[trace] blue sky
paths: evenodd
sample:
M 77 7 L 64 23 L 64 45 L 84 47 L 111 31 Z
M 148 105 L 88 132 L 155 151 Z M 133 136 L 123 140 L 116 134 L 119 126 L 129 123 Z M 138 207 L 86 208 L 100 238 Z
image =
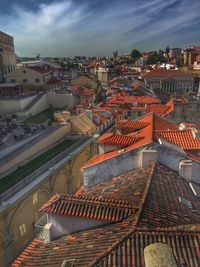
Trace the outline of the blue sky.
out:
M 19 56 L 34 56 L 39 53 L 45 56 L 63 56 L 84 55 L 88 56 L 99 55 L 111 55 L 112 51 L 118 50 L 121 54 L 129 52 L 134 48 L 142 50 L 149 50 L 164 49 L 168 44 L 172 47 L 184 47 L 190 44 L 200 44 L 200 0 L 56 0 L 58 1 L 50 0 L 0 0 L 0 30 L 8 33 L 14 36 L 16 52 Z

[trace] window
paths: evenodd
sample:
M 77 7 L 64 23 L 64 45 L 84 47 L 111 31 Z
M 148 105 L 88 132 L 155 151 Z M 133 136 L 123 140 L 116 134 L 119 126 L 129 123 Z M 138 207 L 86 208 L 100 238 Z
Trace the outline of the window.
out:
M 27 79 L 23 79 L 23 83 L 27 83 L 29 81 Z
M 25 74 L 26 72 L 24 69 L 23 73 Z
M 11 79 L 11 83 L 15 83 L 16 82 L 15 79 Z
M 40 79 L 35 79 L 35 83 L 40 83 Z
M 33 196 L 33 205 L 37 203 L 38 199 L 38 193 L 35 193 Z
M 19 228 L 21 236 L 24 236 L 25 235 L 27 231 L 26 230 L 26 226 L 27 225 L 23 224 L 22 225 L 21 224 Z
M 183 204 L 189 208 L 192 209 L 192 205 L 191 201 L 188 200 L 182 197 L 179 197 L 179 202 Z
M 131 116 L 131 111 L 128 111 L 128 116 Z
M 142 112 L 140 111 L 138 111 L 138 116 L 142 116 Z

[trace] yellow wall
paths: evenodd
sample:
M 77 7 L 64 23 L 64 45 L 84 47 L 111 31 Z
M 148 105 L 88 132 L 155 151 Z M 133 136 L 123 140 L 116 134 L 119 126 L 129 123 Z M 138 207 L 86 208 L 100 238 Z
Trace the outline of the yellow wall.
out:
M 43 77 L 43 75 L 38 72 L 31 69 L 27 67 L 22 67 L 12 72 L 7 75 L 6 76 L 6 81 L 8 82 L 12 82 L 12 80 L 15 80 L 15 83 L 23 84 L 23 80 L 26 79 L 27 79 L 27 83 L 24 83 L 27 84 L 31 84 L 40 85 L 44 84 Z M 35 80 L 38 79 L 39 79 L 40 82 L 36 83 Z
M 96 151 L 96 147 L 93 147 L 93 144 L 90 144 L 80 151 L 75 157 L 70 160 L 59 170 L 54 173 L 43 182 L 35 188 L 30 193 L 7 208 L 5 212 L 0 214 L 0 257 L 1 267 L 6 267 L 5 251 L 7 248 L 2 246 L 6 239 L 11 238 L 11 244 L 13 247 L 13 251 L 12 255 L 16 258 L 19 253 L 27 246 L 34 237 L 33 222 L 35 222 L 43 215 L 38 210 L 50 197 L 56 193 L 74 193 L 83 183 L 82 178 L 82 174 L 80 171 L 80 167 L 89 160 L 89 159 Z M 6 234 L 2 236 L 1 232 L 5 232 Z
M 44 149 L 48 147 L 54 143 L 58 141 L 62 138 L 66 136 L 67 138 L 67 134 L 71 133 L 71 124 L 69 123 L 57 129 L 56 131 L 51 134 L 50 134 L 45 138 L 41 140 L 37 143 L 18 155 L 18 156 L 8 161 L 3 165 L 0 168 L 0 173 L 2 173 L 6 171 L 19 165 L 19 163 L 24 161 L 31 157 L 35 154 Z

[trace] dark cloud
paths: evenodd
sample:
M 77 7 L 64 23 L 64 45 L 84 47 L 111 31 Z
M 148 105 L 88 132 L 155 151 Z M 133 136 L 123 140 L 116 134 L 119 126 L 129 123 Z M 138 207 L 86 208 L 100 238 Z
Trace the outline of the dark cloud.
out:
M 169 44 L 176 46 L 184 46 L 189 43 L 197 42 L 198 34 L 198 27 L 200 23 L 199 12 L 200 14 L 200 0 L 195 0 L 191 1 L 185 0 L 170 0 L 166 1 L 160 0 L 114 0 L 110 1 L 104 0 L 59 0 L 55 1 L 51 0 L 22 0 L 16 1 L 10 0 L 4 1 L 0 0 L 1 7 L 0 12 L 0 29 L 11 34 L 15 37 L 16 51 L 19 55 L 32 55 L 39 52 L 48 56 L 68 56 L 77 54 L 82 55 L 105 55 L 109 54 L 116 49 L 120 51 L 129 52 L 135 45 L 140 49 L 157 49 L 162 48 Z

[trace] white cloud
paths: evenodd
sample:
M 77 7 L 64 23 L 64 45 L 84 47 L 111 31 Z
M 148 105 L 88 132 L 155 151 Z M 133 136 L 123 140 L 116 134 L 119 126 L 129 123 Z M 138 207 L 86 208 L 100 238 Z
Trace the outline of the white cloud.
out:
M 173 38 L 174 29 L 179 30 L 199 20 L 200 1 L 194 0 L 192 4 L 186 0 L 170 0 L 166 1 L 158 0 L 152 0 L 143 2 L 139 1 L 130 1 L 118 2 L 114 5 L 106 5 L 97 11 L 91 10 L 89 1 L 82 1 L 82 4 L 75 5 L 73 0 L 67 0 L 65 1 L 39 5 L 38 11 L 33 11 L 24 9 L 16 4 L 11 15 L 0 16 L 0 25 L 4 25 L 3 30 L 11 34 L 15 37 L 16 51 L 19 55 L 27 55 L 32 56 L 38 53 L 45 55 L 57 56 L 79 54 L 86 55 L 91 53 L 102 54 L 108 54 L 114 49 L 128 49 L 136 43 L 147 42 L 153 39 L 159 43 L 159 37 L 165 31 Z M 159 16 L 166 8 L 171 8 L 167 15 Z M 173 10 L 173 4 L 178 4 Z

